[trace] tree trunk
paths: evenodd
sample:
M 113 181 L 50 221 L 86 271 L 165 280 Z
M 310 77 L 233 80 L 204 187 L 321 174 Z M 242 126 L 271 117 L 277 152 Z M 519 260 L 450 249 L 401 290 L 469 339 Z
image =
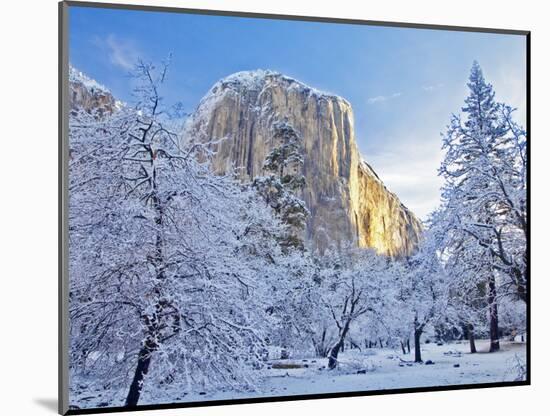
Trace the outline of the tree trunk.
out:
M 468 340 L 469 338 L 469 325 L 465 323 L 463 323 L 462 325 L 461 323 L 462 331 L 462 336 L 464 340 Z
M 329 355 L 328 365 L 328 369 L 331 370 L 335 368 L 337 364 L 338 360 L 337 361 L 339 350 L 340 352 L 341 345 L 340 340 L 336 345 L 331 348 Z
M 477 352 L 475 344 L 474 329 L 473 325 L 469 323 L 468 328 L 468 336 L 470 347 L 470 351 L 471 353 L 475 353 Z
M 418 317 L 415 313 L 414 322 L 414 336 L 415 354 L 415 358 L 414 362 L 419 363 L 423 362 L 422 361 L 421 355 L 420 340 L 423 330 L 424 326 L 424 324 L 420 324 L 418 320 Z
M 520 268 L 514 267 L 512 270 L 513 280 L 517 290 L 516 291 L 518 298 L 523 301 L 527 303 L 527 282 L 523 272 Z
M 352 320 L 348 320 L 343 327 L 342 331 L 341 331 L 339 340 L 331 349 L 329 354 L 328 369 L 331 370 L 335 368 L 338 362 L 337 357 L 338 359 L 338 354 L 340 350 L 343 350 L 343 345 L 348 332 L 351 321 Z
M 415 362 L 420 363 L 422 362 L 420 344 L 420 338 L 423 331 L 423 327 L 416 327 L 414 333 L 415 354 Z
M 411 350 L 410 343 L 410 339 L 408 338 L 406 342 L 407 346 L 407 350 L 410 355 Z
M 361 351 L 361 348 L 359 344 L 358 344 L 352 340 L 350 340 L 350 349 L 359 349 L 357 350 Z
M 144 344 L 139 353 L 138 357 L 138 361 L 133 380 L 130 386 L 125 405 L 127 407 L 133 407 L 137 406 L 142 389 L 144 379 L 148 372 L 155 346 L 154 342 L 148 339 Z
M 406 350 L 405 345 L 403 341 L 400 341 L 401 346 L 403 354 L 405 355 L 406 354 Z
M 327 351 L 327 349 L 325 345 L 326 333 L 326 328 L 324 328 L 319 342 L 316 341 L 315 337 L 312 337 L 312 340 L 316 354 L 317 357 L 326 357 Z
M 500 349 L 499 341 L 498 318 L 498 313 L 496 299 L 496 288 L 495 279 L 493 274 L 489 277 L 488 286 L 489 289 L 488 294 L 488 298 L 490 317 L 490 343 L 491 341 L 489 352 L 494 352 Z
M 143 385 L 144 379 L 148 372 L 150 365 L 153 352 L 159 347 L 153 334 L 156 333 L 155 328 L 158 325 L 156 316 L 146 318 L 146 324 L 149 328 L 148 334 L 139 352 L 137 365 L 134 376 L 126 400 L 125 407 L 136 407 L 139 400 Z M 164 278 L 162 239 L 162 234 L 158 229 L 156 233 L 154 262 L 153 263 L 155 268 L 157 281 L 162 281 Z M 161 229 L 163 222 L 163 211 L 161 203 L 157 193 L 156 172 L 153 161 L 155 156 L 151 154 L 151 164 L 153 167 L 153 182 L 152 180 L 153 192 L 152 200 L 156 215 L 154 221 L 157 226 Z M 159 313 L 163 308 L 162 303 L 160 300 L 155 306 Z M 153 292 L 158 295 L 160 292 L 158 285 Z

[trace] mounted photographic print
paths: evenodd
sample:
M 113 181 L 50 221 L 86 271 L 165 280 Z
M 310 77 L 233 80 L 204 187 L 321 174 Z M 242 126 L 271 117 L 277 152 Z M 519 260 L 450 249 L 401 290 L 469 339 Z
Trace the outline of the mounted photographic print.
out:
M 529 384 L 529 31 L 472 28 L 62 1 L 60 9 L 60 413 L 71 414 L 426 391 Z

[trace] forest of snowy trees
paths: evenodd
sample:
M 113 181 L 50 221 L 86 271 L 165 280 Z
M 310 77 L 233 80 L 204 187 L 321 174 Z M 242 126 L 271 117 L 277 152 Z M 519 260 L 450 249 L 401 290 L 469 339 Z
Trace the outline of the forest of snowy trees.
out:
M 438 345 L 465 339 L 472 354 L 480 351 L 479 340 L 490 339 L 487 350 L 498 355 L 501 340 L 525 336 L 528 292 L 527 134 L 514 120 L 514 108 L 496 101 L 493 87 L 484 79 L 480 65 L 474 62 L 468 82 L 469 93 L 462 108 L 452 116 L 441 141 L 445 154 L 438 173 L 444 180 L 440 205 L 425 222 L 421 246 L 408 258 L 391 258 L 353 244 L 335 245 L 323 253 L 314 252 L 305 241 L 304 229 L 310 211 L 295 192 L 304 186 L 301 134 L 283 119 L 273 123 L 273 138 L 278 145 L 266 157 L 263 176 L 245 184 L 231 175 L 214 175 L 208 166 L 209 147 L 181 141 L 182 116 L 164 104 L 162 91 L 168 67 L 140 63 L 135 70 L 135 101 L 110 113 L 80 109 L 70 113 L 70 262 L 70 366 L 72 406 L 90 406 L 82 398 L 94 392 L 102 406 L 126 406 L 183 400 L 184 393 L 261 392 L 267 368 L 276 360 L 298 357 L 320 363 L 318 374 L 338 371 L 342 355 L 351 350 L 364 353 L 374 348 L 395 349 L 406 364 L 417 365 L 431 358 L 423 353 L 426 340 Z M 514 379 L 527 377 L 520 359 Z

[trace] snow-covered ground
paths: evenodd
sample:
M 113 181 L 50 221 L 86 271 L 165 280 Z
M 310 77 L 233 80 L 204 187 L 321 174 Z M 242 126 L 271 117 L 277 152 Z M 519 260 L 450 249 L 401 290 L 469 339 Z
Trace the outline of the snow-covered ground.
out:
M 332 371 L 325 369 L 327 359 L 294 359 L 276 362 L 307 364 L 308 368 L 292 369 L 264 369 L 265 377 L 262 392 L 248 393 L 221 392 L 199 396 L 190 395 L 183 401 L 228 399 L 273 396 L 282 396 L 342 392 L 453 385 L 514 381 L 517 376 L 516 365 L 518 358 L 524 362 L 526 357 L 525 343 L 519 342 L 501 341 L 501 351 L 494 353 L 488 353 L 489 341 L 477 341 L 476 345 L 479 352 L 475 354 L 469 354 L 469 345 L 465 340 L 454 343 L 439 345 L 432 343 L 422 345 L 423 364 L 414 364 L 414 351 L 404 355 L 399 351 L 385 348 L 373 348 L 361 351 L 356 350 L 346 351 L 341 355 L 339 368 Z M 434 365 L 425 365 L 428 360 L 433 361 Z M 362 370 L 368 370 L 363 374 L 357 374 Z
M 144 392 L 139 404 L 151 404 L 219 400 L 342 392 L 365 391 L 404 388 L 469 384 L 514 381 L 518 375 L 516 367 L 518 360 L 525 362 L 526 354 L 526 347 L 524 342 L 501 341 L 501 351 L 494 353 L 487 353 L 489 341 L 477 341 L 478 354 L 469 354 L 469 344 L 464 341 L 439 345 L 432 343 L 422 345 L 423 364 L 413 363 L 414 351 L 409 354 L 387 348 L 373 348 L 360 351 L 352 349 L 341 354 L 339 367 L 331 371 L 326 369 L 327 359 L 295 357 L 291 359 L 270 361 L 269 366 L 261 370 L 259 391 L 249 392 L 221 391 L 213 392 L 191 393 L 168 391 L 157 391 L 154 398 L 150 392 Z M 101 395 L 94 397 L 84 393 L 78 397 L 73 397 L 72 402 L 80 407 L 122 406 L 123 401 L 106 403 L 101 399 Z M 275 368 L 278 364 L 303 366 L 300 368 Z M 433 361 L 433 365 L 426 365 L 427 360 Z

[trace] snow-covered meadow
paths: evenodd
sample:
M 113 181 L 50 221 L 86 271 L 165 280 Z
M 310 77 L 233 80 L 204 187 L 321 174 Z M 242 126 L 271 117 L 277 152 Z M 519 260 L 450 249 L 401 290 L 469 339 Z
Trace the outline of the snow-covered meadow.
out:
M 464 340 L 440 345 L 434 342 L 422 345 L 423 354 L 426 359 L 423 363 L 414 363 L 411 354 L 403 354 L 398 350 L 386 348 L 373 348 L 362 351 L 349 350 L 342 353 L 339 368 L 333 372 L 325 368 L 326 360 L 313 359 L 301 360 L 290 360 L 291 363 L 308 364 L 308 368 L 296 369 L 277 369 L 265 370 L 265 388 L 268 395 L 285 395 L 378 390 L 457 385 L 514 381 L 518 376 L 516 359 L 525 360 L 525 342 L 502 342 L 500 352 L 493 354 L 488 354 L 489 340 L 479 341 L 480 352 L 475 354 L 469 353 L 469 347 Z
M 458 341 L 444 344 L 433 342 L 422 344 L 422 351 L 427 360 L 422 363 L 414 363 L 411 354 L 404 354 L 399 350 L 388 348 L 353 349 L 342 352 L 338 369 L 327 370 L 327 358 L 297 357 L 282 360 L 269 360 L 263 368 L 254 370 L 260 374 L 255 391 L 244 391 L 222 390 L 214 392 L 200 392 L 186 391 L 169 387 L 153 391 L 146 389 L 143 393 L 142 404 L 155 404 L 286 396 L 369 391 L 430 387 L 453 386 L 472 384 L 499 383 L 521 379 L 526 356 L 526 345 L 518 336 L 515 341 L 503 341 L 499 353 L 488 353 L 490 340 L 479 340 L 479 353 L 471 354 L 467 341 Z M 83 407 L 124 406 L 124 391 L 114 397 L 106 399 L 101 391 L 93 392 L 83 390 L 72 399 Z

